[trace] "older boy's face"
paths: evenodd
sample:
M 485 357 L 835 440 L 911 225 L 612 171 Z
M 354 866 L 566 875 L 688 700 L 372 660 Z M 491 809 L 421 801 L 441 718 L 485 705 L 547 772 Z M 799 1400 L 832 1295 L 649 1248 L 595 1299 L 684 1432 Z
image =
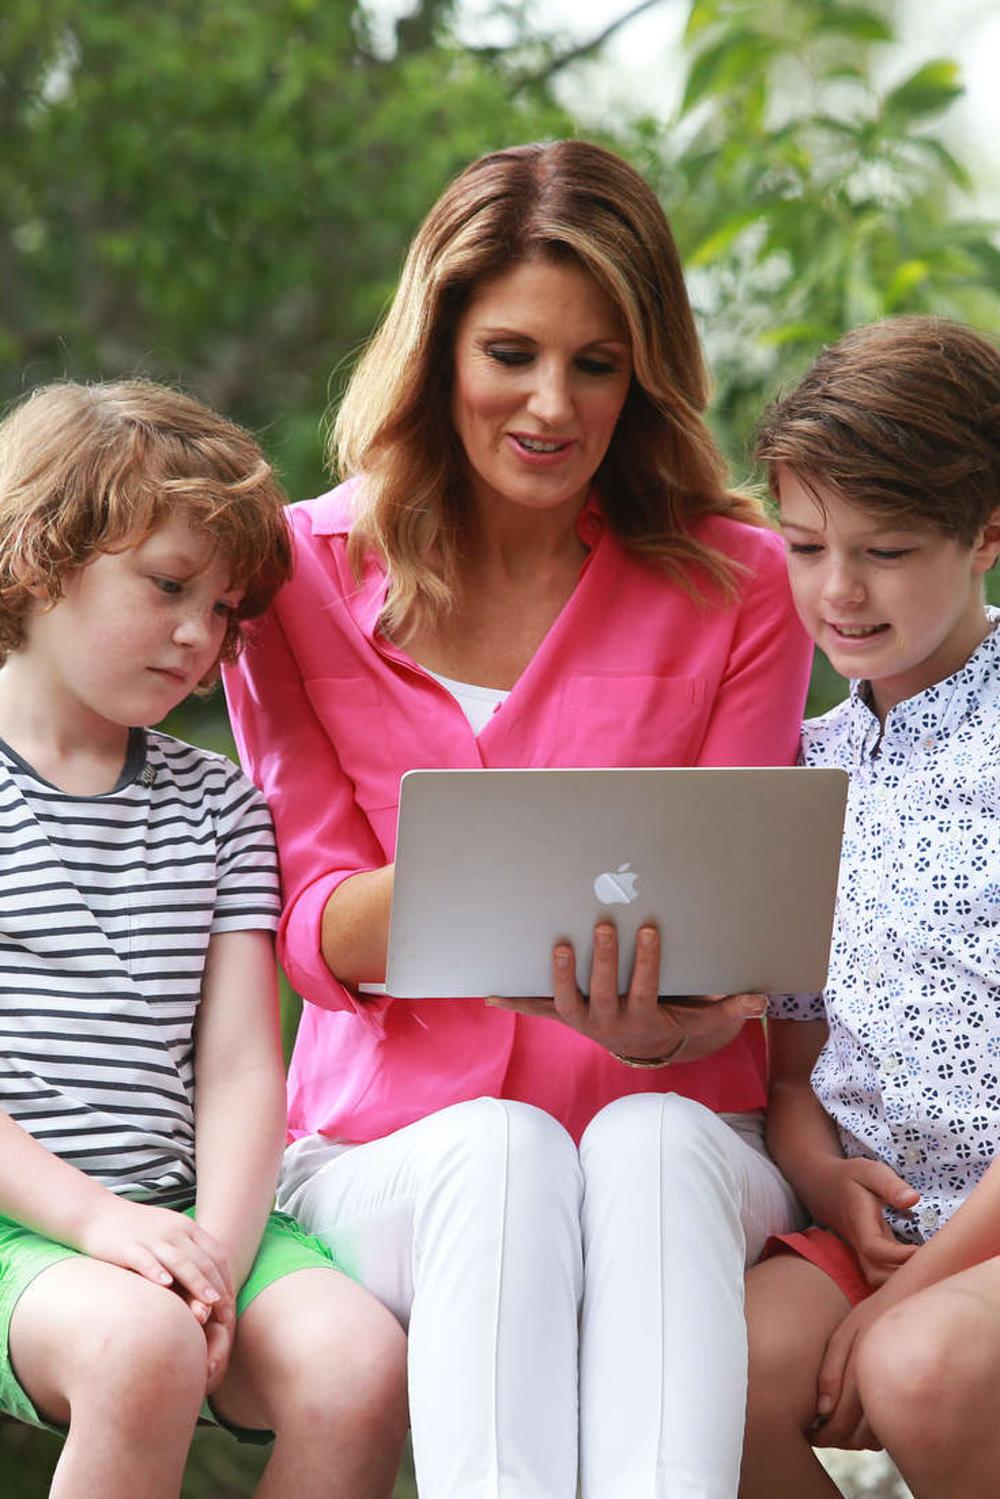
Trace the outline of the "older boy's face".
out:
M 176 515 L 163 521 L 146 540 L 118 552 L 103 554 L 65 579 L 62 598 L 54 607 L 30 616 L 24 650 L 33 657 L 40 681 L 56 700 L 98 718 L 127 727 L 155 724 L 195 688 L 216 664 L 233 610 L 242 595 L 231 587 L 227 565 L 218 557 L 209 539 L 192 529 L 185 519 Z
M 846 501 L 838 491 L 815 481 L 810 488 L 783 465 L 778 474 L 781 519 L 793 596 L 804 626 L 842 676 L 868 679 L 879 715 L 960 669 L 988 631 L 982 584 L 984 574 L 1000 552 L 1000 527 L 989 528 L 973 547 L 929 529 L 902 529 Z

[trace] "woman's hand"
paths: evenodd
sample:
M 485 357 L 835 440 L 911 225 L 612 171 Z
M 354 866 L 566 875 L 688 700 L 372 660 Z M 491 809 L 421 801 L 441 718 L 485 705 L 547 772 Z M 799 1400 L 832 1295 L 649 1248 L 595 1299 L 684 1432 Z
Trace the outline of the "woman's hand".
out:
M 708 996 L 694 1008 L 687 1003 L 659 1004 L 660 937 L 655 927 L 643 926 L 637 934 L 636 954 L 628 991 L 622 996 L 618 991 L 618 944 L 615 926 L 602 920 L 595 928 L 589 997 L 584 997 L 576 985 L 574 951 L 568 943 L 557 944 L 553 954 L 553 998 L 489 999 L 491 1005 L 529 1015 L 548 1017 L 569 1026 L 615 1054 L 639 1061 L 659 1059 L 693 1061 L 712 1054 L 733 1040 L 748 1018 L 760 1018 L 767 1008 L 762 995 Z

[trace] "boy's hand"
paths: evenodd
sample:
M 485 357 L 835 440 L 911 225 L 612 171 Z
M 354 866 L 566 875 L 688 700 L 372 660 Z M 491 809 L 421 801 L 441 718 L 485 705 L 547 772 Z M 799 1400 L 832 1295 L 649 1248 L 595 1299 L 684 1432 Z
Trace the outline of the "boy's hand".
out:
M 861 1338 L 885 1309 L 876 1294 L 857 1305 L 837 1328 L 829 1340 L 817 1380 L 817 1423 L 809 1435 L 811 1443 L 818 1447 L 879 1450 L 881 1446 L 868 1424 L 859 1397 L 856 1374 L 856 1357 Z
M 179 1290 L 190 1303 L 196 1301 L 208 1308 L 212 1319 L 224 1324 L 234 1321 L 234 1296 L 228 1258 L 223 1246 L 193 1220 L 179 1212 L 110 1195 L 99 1211 L 90 1216 L 78 1247 L 88 1256 L 129 1269 L 158 1285 Z
M 183 1292 L 179 1291 L 203 1329 L 206 1341 L 206 1394 L 210 1395 L 219 1387 L 227 1372 L 235 1335 L 236 1325 L 235 1316 L 227 1316 L 222 1320 L 215 1314 L 219 1304 L 211 1306 Z
M 904 1211 L 912 1209 L 919 1200 L 919 1193 L 905 1182 L 886 1164 L 862 1158 L 850 1158 L 835 1162 L 832 1189 L 829 1202 L 824 1203 L 823 1220 L 851 1245 L 870 1284 L 879 1287 L 911 1256 L 917 1246 L 902 1244 L 895 1237 L 882 1212 L 883 1204 Z

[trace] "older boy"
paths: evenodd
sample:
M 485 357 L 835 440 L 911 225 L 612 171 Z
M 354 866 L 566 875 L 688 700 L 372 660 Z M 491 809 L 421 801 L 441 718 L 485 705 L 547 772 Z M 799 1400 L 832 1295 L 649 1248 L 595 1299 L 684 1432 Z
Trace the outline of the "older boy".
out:
M 773 1003 L 769 1147 L 821 1227 L 787 1238 L 747 1277 L 752 1376 L 741 1495 L 821 1499 L 838 1492 L 812 1455 L 812 1445 L 886 1446 L 919 1499 L 983 1499 L 1000 1491 L 1000 1167 L 994 1163 L 1000 1121 L 1000 613 L 985 603 L 984 578 L 1000 553 L 1000 350 L 967 327 L 918 316 L 858 329 L 824 352 L 802 383 L 766 416 L 759 444 L 780 506 L 793 593 L 803 624 L 852 686 L 849 700 L 804 728 L 804 763 L 845 767 L 851 781 L 829 980 L 824 995 Z

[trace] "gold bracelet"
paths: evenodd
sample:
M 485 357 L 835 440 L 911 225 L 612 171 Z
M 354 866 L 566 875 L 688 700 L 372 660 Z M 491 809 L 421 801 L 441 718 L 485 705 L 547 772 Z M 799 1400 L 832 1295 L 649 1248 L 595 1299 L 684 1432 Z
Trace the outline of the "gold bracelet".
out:
M 671 1065 L 678 1060 L 686 1048 L 688 1041 L 688 1034 L 685 1030 L 674 1049 L 668 1055 L 650 1058 L 638 1058 L 612 1051 L 611 1055 L 617 1060 L 627 1066 L 638 1069 L 656 1069 Z

